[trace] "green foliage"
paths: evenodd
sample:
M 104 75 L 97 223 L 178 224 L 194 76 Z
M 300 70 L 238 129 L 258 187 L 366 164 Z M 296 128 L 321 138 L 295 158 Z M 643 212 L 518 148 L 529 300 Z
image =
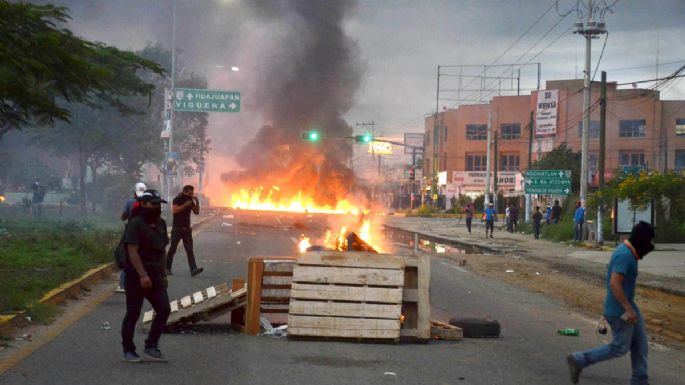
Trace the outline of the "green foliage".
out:
M 150 96 L 154 88 L 153 84 L 143 81 L 139 76 L 139 72 L 148 71 L 161 75 L 165 71 L 154 62 L 142 58 L 131 52 L 123 51 L 113 47 L 79 38 L 61 25 L 66 24 L 70 18 L 66 8 L 49 5 L 37 5 L 29 3 L 0 0 L 0 86 L 0 137 L 10 130 L 33 124 L 52 124 L 55 120 L 70 121 L 70 110 L 58 104 L 60 99 L 70 103 L 76 102 L 95 107 L 106 104 L 120 111 L 129 112 L 134 110 L 122 99 L 134 95 Z
M 90 269 L 112 260 L 112 253 L 121 231 L 112 225 L 96 224 L 89 222 L 71 222 L 20 220 L 4 220 L 0 225 L 4 230 L 0 236 L 0 290 L 3 294 L 0 298 L 0 314 L 30 308 L 47 292 L 63 283 L 76 278 Z M 46 309 L 36 308 L 35 312 L 42 312 Z
M 557 224 L 553 224 L 547 225 L 546 223 L 542 225 L 541 230 L 541 234 L 542 238 L 549 240 L 558 242 L 567 241 L 574 239 L 574 226 L 573 217 L 567 215 L 565 218 L 562 215 L 562 221 Z
M 540 160 L 532 164 L 530 168 L 537 170 L 571 170 L 572 174 L 572 186 L 574 192 L 578 192 L 580 184 L 580 174 L 581 152 L 574 152 L 563 143 L 548 153 Z

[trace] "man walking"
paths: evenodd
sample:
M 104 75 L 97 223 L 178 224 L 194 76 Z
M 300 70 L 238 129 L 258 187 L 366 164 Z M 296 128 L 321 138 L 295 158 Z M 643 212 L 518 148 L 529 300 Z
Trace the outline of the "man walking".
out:
M 534 231 L 534 235 L 535 239 L 539 239 L 540 233 L 541 224 L 543 217 L 542 213 L 540 211 L 540 207 L 536 205 L 536 210 L 532 217 L 533 221 Z
M 469 234 L 471 234 L 472 221 L 474 213 L 474 208 L 473 203 L 469 203 L 466 207 L 464 211 L 465 213 L 465 218 L 466 226 Z
M 133 338 L 136 324 L 139 318 L 144 299 L 148 299 L 154 310 L 155 314 L 148 337 L 145 342 L 144 354 L 148 360 L 163 362 L 168 361 L 161 352 L 158 345 L 160 337 L 166 325 L 170 310 L 164 262 L 165 254 L 165 248 L 169 240 L 165 221 L 161 217 L 161 203 L 166 203 L 156 190 L 146 190 L 139 199 L 141 203 L 140 215 L 133 218 L 127 226 L 124 242 L 127 248 L 128 256 L 125 266 L 126 274 L 125 286 L 126 298 L 126 314 L 122 323 L 122 342 L 124 354 L 124 360 L 130 362 L 142 362 L 141 358 L 136 352 L 136 348 Z
M 575 240 L 577 242 L 582 242 L 583 234 L 583 227 L 585 216 L 585 210 L 582 206 L 580 200 L 576 204 L 576 208 L 574 216 Z
M 134 216 L 139 214 L 140 208 L 140 203 L 138 199 L 145 191 L 147 189 L 145 183 L 139 182 L 134 185 L 134 192 L 133 197 L 129 199 L 126 203 L 124 208 L 120 216 L 122 221 L 126 220 L 128 224 Z M 125 291 L 124 286 L 125 288 L 124 280 L 125 282 L 125 271 L 122 266 L 120 266 L 119 284 L 115 290 L 115 292 L 120 293 L 124 293 Z
M 512 203 L 511 206 L 510 210 L 511 228 L 510 232 L 516 232 L 519 216 L 519 212 L 518 208 L 515 203 Z
M 561 216 L 562 212 L 562 209 L 560 205 L 558 200 L 554 200 L 554 205 L 552 208 L 552 223 L 557 225 L 560 221 Z
M 632 368 L 631 385 L 648 385 L 648 341 L 645 329 L 644 320 L 634 300 L 638 267 L 638 262 L 654 249 L 653 239 L 655 235 L 654 228 L 648 223 L 641 221 L 633 227 L 630 237 L 615 250 L 609 262 L 606 281 L 607 290 L 604 305 L 604 316 L 612 330 L 613 338 L 611 343 L 588 351 L 574 353 L 567 356 L 571 379 L 574 384 L 578 383 L 582 369 L 599 362 L 622 356 L 630 351 Z
M 489 203 L 487 208 L 484 210 L 484 214 L 486 222 L 486 239 L 488 235 L 488 230 L 490 233 L 490 238 L 493 238 L 494 224 L 494 222 L 496 214 L 493 203 Z
M 197 267 L 196 261 L 193 249 L 193 241 L 190 217 L 192 211 L 195 215 L 199 215 L 199 203 L 197 199 L 194 195 L 194 187 L 190 185 L 186 185 L 178 196 L 174 198 L 172 206 L 173 220 L 171 239 L 171 243 L 168 251 L 166 265 L 167 275 L 173 275 L 172 271 L 173 259 L 180 241 L 182 240 L 187 255 L 188 263 L 190 268 L 191 276 L 195 276 L 201 273 L 204 269 Z

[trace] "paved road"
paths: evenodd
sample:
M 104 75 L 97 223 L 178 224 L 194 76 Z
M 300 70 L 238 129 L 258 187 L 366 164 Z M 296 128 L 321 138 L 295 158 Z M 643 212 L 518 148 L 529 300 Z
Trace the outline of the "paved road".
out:
M 432 298 L 434 318 L 452 316 L 490 316 L 499 319 L 503 326 L 503 338 L 490 340 L 466 340 L 458 343 L 434 342 L 427 344 L 371 344 L 291 341 L 267 337 L 249 337 L 232 333 L 173 334 L 162 336 L 162 349 L 173 361 L 168 364 L 128 364 L 120 361 L 118 326 L 123 316 L 124 300 L 121 295 L 113 295 L 51 342 L 0 377 L 0 384 L 194 384 L 535 384 L 545 385 L 569 383 L 564 358 L 565 352 L 597 345 L 593 322 L 571 312 L 562 305 L 545 297 L 473 275 L 448 261 L 435 257 L 432 263 Z M 246 258 L 255 255 L 286 255 L 295 252 L 292 239 L 309 230 L 290 228 L 297 221 L 313 229 L 322 226 L 326 217 L 315 218 L 248 214 L 243 212 L 232 218 L 218 217 L 202 226 L 196 236 L 196 254 L 207 272 L 190 279 L 183 252 L 178 253 L 174 276 L 170 279 L 170 296 L 176 297 L 246 274 Z M 650 354 L 652 382 L 664 385 L 682 383 L 684 352 L 652 347 Z M 630 363 L 627 357 L 589 369 L 583 373 L 582 384 L 627 384 Z M 560 327 L 576 327 L 582 329 L 580 338 L 557 336 L 555 330 Z M 99 327 L 106 320 L 115 326 L 104 332 Z M 143 334 L 137 333 L 137 343 L 142 344 Z

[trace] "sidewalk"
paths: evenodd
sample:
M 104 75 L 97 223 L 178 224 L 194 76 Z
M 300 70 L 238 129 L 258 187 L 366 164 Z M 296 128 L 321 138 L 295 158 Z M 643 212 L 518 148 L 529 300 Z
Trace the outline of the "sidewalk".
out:
M 495 225 L 494 239 L 486 238 L 484 226 L 479 220 L 474 220 L 472 234 L 468 234 L 464 222 L 456 219 L 387 216 L 385 224 L 386 227 L 413 232 L 426 236 L 464 244 L 476 246 L 486 252 L 519 256 L 549 263 L 567 272 L 573 273 L 588 274 L 595 278 L 604 280 L 606 273 L 606 266 L 613 252 L 571 246 L 563 243 L 557 243 L 541 239 L 535 240 L 532 235 L 514 234 L 499 229 L 499 224 Z M 640 274 L 637 284 L 676 294 L 685 296 L 685 244 L 661 244 L 640 263 Z

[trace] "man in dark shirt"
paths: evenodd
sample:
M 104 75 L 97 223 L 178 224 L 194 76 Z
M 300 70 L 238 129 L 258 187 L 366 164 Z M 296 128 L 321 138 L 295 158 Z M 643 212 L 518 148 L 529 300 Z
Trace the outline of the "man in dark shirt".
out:
M 515 203 L 512 203 L 510 210 L 511 228 L 511 232 L 515 232 L 518 226 L 519 212 L 518 208 Z
M 163 362 L 167 361 L 159 349 L 158 343 L 170 313 L 170 309 L 165 271 L 165 248 L 169 241 L 165 222 L 161 217 L 161 203 L 166 203 L 156 190 L 147 190 L 138 198 L 141 203 L 140 214 L 132 219 L 127 226 L 124 240 L 128 253 L 128 259 L 124 267 L 126 276 L 125 283 L 126 307 L 126 314 L 122 323 L 122 342 L 124 353 L 124 360 L 131 362 L 139 362 L 143 360 L 136 352 L 136 347 L 133 339 L 136 324 L 139 318 L 144 298 L 152 305 L 155 315 L 148 337 L 145 342 L 144 354 L 148 360 Z
M 542 213 L 540 211 L 540 207 L 536 206 L 535 212 L 532 217 L 533 220 L 534 234 L 535 239 L 539 239 L 540 234 L 541 224 L 543 217 Z
M 190 219 L 191 211 L 197 215 L 199 214 L 199 204 L 197 199 L 194 195 L 194 187 L 190 185 L 186 185 L 178 196 L 174 198 L 172 206 L 173 220 L 171 243 L 168 251 L 166 264 L 167 274 L 172 275 L 173 258 L 176 252 L 179 243 L 182 239 L 187 256 L 188 262 L 192 276 L 199 274 L 203 271 L 203 267 L 198 269 L 193 249 L 193 241 L 191 223 Z

